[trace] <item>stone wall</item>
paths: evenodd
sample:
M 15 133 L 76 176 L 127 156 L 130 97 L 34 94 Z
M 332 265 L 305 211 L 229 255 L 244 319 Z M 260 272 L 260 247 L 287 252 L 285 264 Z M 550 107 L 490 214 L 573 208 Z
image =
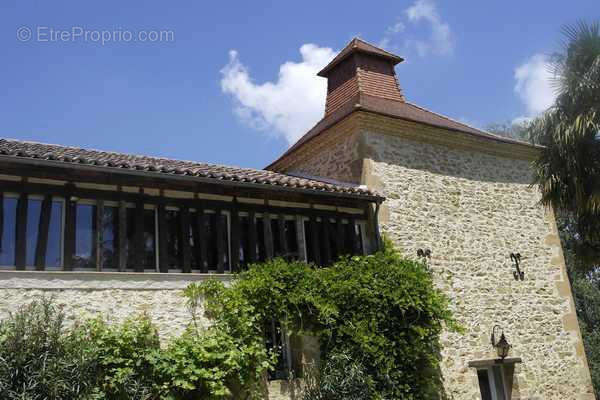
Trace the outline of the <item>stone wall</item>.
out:
M 170 274 L 150 273 L 73 272 L 4 271 L 0 270 L 0 320 L 5 318 L 20 307 L 44 296 L 51 298 L 65 311 L 67 326 L 83 319 L 102 315 L 112 322 L 119 322 L 129 317 L 143 313 L 148 314 L 158 329 L 163 345 L 171 338 L 181 334 L 191 321 L 182 291 L 189 283 L 210 279 L 218 279 L 228 284 L 232 278 L 227 275 L 209 275 L 168 273 Z M 266 388 L 265 398 L 273 400 L 293 400 L 298 398 L 300 391 L 300 382 L 270 381 Z M 302 337 L 295 340 L 292 349 L 298 362 L 303 364 L 312 363 L 319 353 L 318 344 L 314 338 Z M 201 308 L 199 315 L 202 326 L 208 326 L 211 322 L 205 318 Z
M 277 165 L 279 171 L 310 170 L 315 175 L 339 179 L 340 164 L 361 165 L 358 181 L 355 171 L 349 181 L 362 184 L 381 192 L 386 197 L 379 214 L 380 228 L 407 256 L 414 256 L 418 248 L 431 249 L 433 253 L 430 263 L 437 286 L 450 297 L 452 309 L 466 333 L 444 333 L 442 340 L 442 371 L 447 398 L 455 400 L 480 399 L 476 370 L 468 366 L 469 362 L 497 358 L 490 342 L 491 329 L 497 324 L 503 327 L 508 340 L 513 346 L 510 356 L 523 359 L 515 368 L 512 383 L 512 399 L 594 399 L 593 391 L 553 212 L 539 205 L 539 190 L 531 186 L 532 174 L 530 163 L 538 153 L 533 147 L 521 144 L 509 144 L 370 113 L 356 112 L 344 122 L 351 136 L 344 136 L 337 130 L 327 130 Z M 521 254 L 525 281 L 515 281 L 510 255 L 513 251 Z M 342 148 L 353 149 L 349 154 L 333 157 Z
M 512 399 L 593 399 L 591 384 L 553 213 L 539 205 L 540 196 L 538 190 L 530 185 L 532 179 L 530 161 L 406 139 L 400 136 L 366 131 L 363 138 L 369 150 L 367 182 L 375 182 L 386 197 L 387 212 L 382 213 L 381 229 L 406 255 L 414 255 L 419 247 L 431 249 L 433 254 L 430 263 L 437 286 L 450 296 L 453 310 L 466 333 L 444 333 L 442 340 L 442 370 L 446 392 L 450 399 L 478 399 L 479 394 L 476 370 L 467 367 L 469 361 L 496 358 L 490 343 L 491 328 L 497 324 L 503 327 L 509 342 L 513 345 L 511 356 L 522 358 L 523 362 L 515 367 Z M 514 268 L 509 257 L 511 252 L 520 252 L 525 281 L 516 281 L 513 276 Z
M 5 318 L 9 312 L 14 312 L 20 306 L 28 303 L 42 295 L 53 298 L 65 311 L 68 324 L 78 319 L 103 315 L 116 323 L 136 314 L 147 313 L 158 327 L 161 338 L 168 338 L 181 333 L 190 322 L 190 315 L 186 307 L 182 291 L 189 283 L 207 278 L 203 276 L 195 276 L 187 274 L 170 274 L 146 273 L 142 274 L 126 273 L 62 272 L 0 271 L 0 319 Z M 227 276 L 217 278 L 228 280 Z M 208 320 L 203 320 L 206 325 Z

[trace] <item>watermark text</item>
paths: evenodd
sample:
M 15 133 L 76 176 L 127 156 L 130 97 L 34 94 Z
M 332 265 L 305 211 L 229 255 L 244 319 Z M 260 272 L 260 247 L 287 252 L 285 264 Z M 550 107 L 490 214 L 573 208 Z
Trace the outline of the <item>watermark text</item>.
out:
M 162 43 L 175 41 L 175 34 L 173 30 L 132 30 L 119 28 L 102 30 L 98 29 L 90 29 L 80 26 L 74 26 L 67 29 L 58 29 L 47 26 L 36 26 L 32 28 L 25 26 L 21 26 L 16 31 L 16 37 L 18 41 L 23 42 L 58 43 L 65 42 L 86 42 L 104 45 L 111 43 Z

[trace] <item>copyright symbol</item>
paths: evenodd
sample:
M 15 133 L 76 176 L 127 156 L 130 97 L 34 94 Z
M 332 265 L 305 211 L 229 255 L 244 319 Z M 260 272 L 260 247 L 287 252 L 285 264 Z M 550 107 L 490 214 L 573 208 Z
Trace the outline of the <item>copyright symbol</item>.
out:
M 18 28 L 16 32 L 17 41 L 26 42 L 30 40 L 32 36 L 32 32 L 30 28 L 25 26 L 21 26 L 23 27 Z

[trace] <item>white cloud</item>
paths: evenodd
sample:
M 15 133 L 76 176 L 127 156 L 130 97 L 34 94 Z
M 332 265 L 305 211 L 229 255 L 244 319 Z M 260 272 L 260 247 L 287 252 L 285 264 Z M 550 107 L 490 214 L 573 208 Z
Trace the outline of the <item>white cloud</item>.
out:
M 287 61 L 280 66 L 277 81 L 258 84 L 253 81 L 247 68 L 240 62 L 237 52 L 233 50 L 229 52 L 230 61 L 221 71 L 222 76 L 221 83 L 222 91 L 233 96 L 236 102 L 235 112 L 239 118 L 252 127 L 259 130 L 268 131 L 276 136 L 285 138 L 291 145 L 305 133 L 323 116 L 327 83 L 325 79 L 316 76 L 317 72 L 327 64 L 336 54 L 331 48 L 323 47 L 313 44 L 303 44 L 299 50 L 303 59 L 299 62 Z
M 387 28 L 382 39 L 379 43 L 380 47 L 396 51 L 403 50 L 396 43 L 400 33 L 407 37 L 402 40 L 405 50 L 413 49 L 421 56 L 425 56 L 429 54 L 442 55 L 447 55 L 452 53 L 454 49 L 454 44 L 452 32 L 449 25 L 443 21 L 433 0 L 416 0 L 412 5 L 405 10 L 402 17 L 398 17 L 395 23 Z M 426 22 L 427 26 L 430 30 L 429 37 L 417 39 L 416 26 L 422 21 Z
M 452 34 L 449 24 L 443 22 L 437 10 L 436 4 L 431 0 L 418 0 L 405 11 L 409 21 L 416 24 L 421 21 L 425 21 L 430 24 L 431 32 L 430 36 L 428 40 L 420 40 L 412 39 L 408 41 L 408 45 L 412 45 L 416 48 L 419 55 L 424 56 L 430 53 L 441 55 L 447 55 L 452 53 L 454 49 Z
M 555 102 L 556 94 L 551 85 L 552 74 L 548 68 L 548 57 L 542 54 L 536 54 L 515 69 L 514 76 L 516 82 L 514 90 L 526 107 L 527 114 L 523 116 L 515 118 L 513 123 L 526 122 L 530 120 L 548 109 Z

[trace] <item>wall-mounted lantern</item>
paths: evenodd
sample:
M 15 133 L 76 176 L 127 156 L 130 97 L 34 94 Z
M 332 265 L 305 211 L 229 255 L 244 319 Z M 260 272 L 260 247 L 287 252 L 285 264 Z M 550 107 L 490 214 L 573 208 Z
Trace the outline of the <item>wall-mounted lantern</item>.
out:
M 515 279 L 515 280 L 519 280 L 523 281 L 524 279 L 524 271 L 521 270 L 520 265 L 521 261 L 521 257 L 520 253 L 511 253 L 510 256 L 511 260 L 514 262 L 515 268 L 516 270 L 512 272 Z
M 418 249 L 417 252 L 417 256 L 421 258 L 431 258 L 431 255 L 432 253 L 430 249 Z
M 506 358 L 512 346 L 507 341 L 502 328 L 498 325 L 495 325 L 492 330 L 491 339 L 491 343 L 494 348 L 496 348 L 497 353 L 499 358 L 503 360 Z M 501 334 L 499 340 L 496 341 L 496 337 L 495 333 L 497 328 L 501 330 Z

